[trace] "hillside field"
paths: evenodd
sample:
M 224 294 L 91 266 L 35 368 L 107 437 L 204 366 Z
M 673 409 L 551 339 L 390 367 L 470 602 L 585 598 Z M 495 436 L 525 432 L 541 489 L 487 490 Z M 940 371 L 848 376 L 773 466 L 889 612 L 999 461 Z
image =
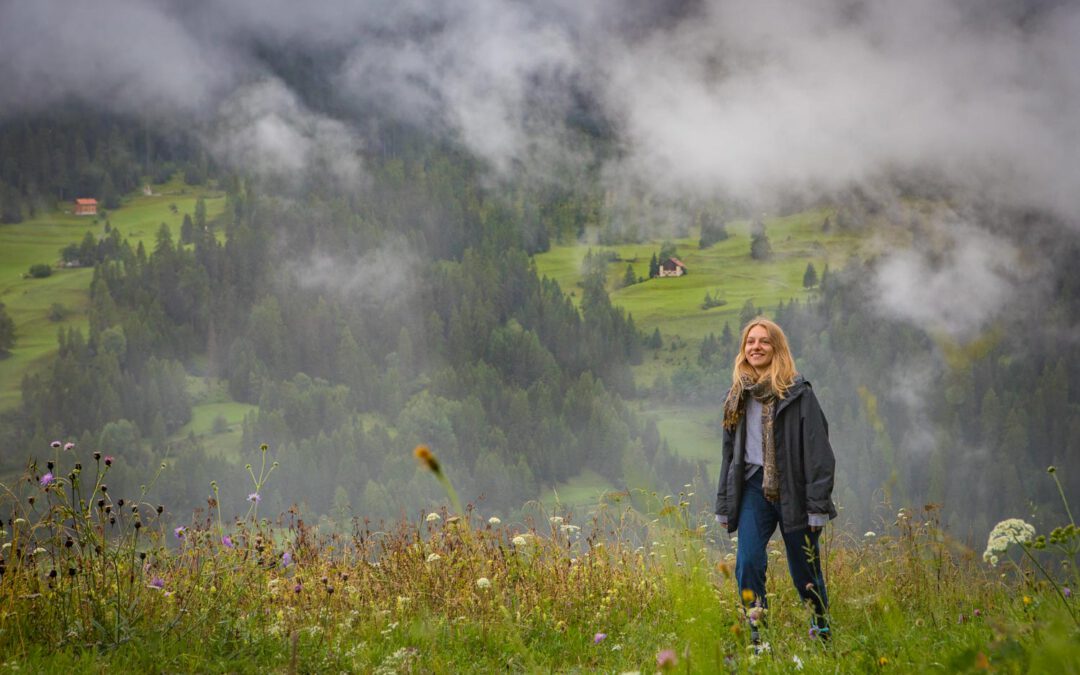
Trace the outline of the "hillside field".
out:
M 88 300 L 88 289 L 92 276 L 92 268 L 65 269 L 56 267 L 62 249 L 70 244 L 78 244 L 88 231 L 99 238 L 105 235 L 105 219 L 100 217 L 76 216 L 70 213 L 70 204 L 61 204 L 54 210 L 16 224 L 0 225 L 0 298 L 16 325 L 17 342 L 10 355 L 0 360 L 0 410 L 12 408 L 21 400 L 20 386 L 23 377 L 45 362 L 56 350 L 58 329 L 72 327 L 85 330 L 87 325 L 85 312 Z M 148 250 L 152 250 L 156 233 L 161 223 L 167 223 L 177 241 L 184 213 L 193 214 L 198 196 L 205 196 L 208 221 L 224 212 L 225 200 L 223 193 L 185 185 L 177 179 L 166 184 L 153 186 L 153 195 L 134 194 L 127 197 L 121 207 L 106 214 L 110 224 L 133 244 L 141 241 Z M 43 279 L 24 278 L 29 266 L 38 263 L 54 265 L 53 275 Z M 57 322 L 49 319 L 49 310 L 56 303 L 66 310 L 66 317 Z M 175 203 L 176 213 L 169 207 Z

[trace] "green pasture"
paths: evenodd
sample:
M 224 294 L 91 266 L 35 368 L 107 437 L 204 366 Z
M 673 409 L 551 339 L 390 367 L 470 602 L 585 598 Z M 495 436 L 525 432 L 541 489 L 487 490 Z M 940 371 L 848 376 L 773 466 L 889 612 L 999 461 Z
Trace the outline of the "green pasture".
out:
M 598 504 L 605 493 L 618 490 L 607 479 L 590 469 L 586 469 L 577 475 L 552 488 L 545 489 L 540 496 L 540 501 L 549 512 L 561 511 L 565 509 L 571 509 L 579 514 L 590 509 Z
M 645 408 L 642 413 L 655 419 L 661 436 L 666 440 L 671 451 L 681 456 L 695 461 L 704 460 L 711 472 L 718 472 L 720 467 L 721 451 L 721 438 L 719 433 L 714 427 L 719 415 L 719 404 L 715 406 L 695 407 L 682 407 L 674 406 Z
M 0 409 L 8 409 L 18 404 L 21 396 L 20 384 L 24 375 L 32 372 L 55 353 L 58 329 L 68 327 L 87 328 L 86 310 L 92 270 L 88 268 L 63 269 L 55 268 L 52 276 L 42 279 L 23 278 L 31 265 L 41 263 L 56 265 L 60 258 L 60 250 L 72 243 L 78 244 L 88 231 L 96 237 L 105 236 L 105 219 L 101 217 L 77 216 L 70 213 L 71 205 L 65 202 L 53 210 L 17 224 L 0 225 L 0 298 L 16 325 L 17 342 L 10 354 L 0 360 Z M 158 228 L 162 222 L 168 223 L 177 239 L 184 213 L 193 213 L 197 197 L 205 195 L 208 221 L 224 212 L 225 200 L 223 194 L 190 187 L 175 180 L 153 188 L 154 195 L 135 194 L 124 199 L 122 207 L 107 213 L 108 221 L 133 243 L 141 241 L 151 249 Z M 67 311 L 64 319 L 55 322 L 49 318 L 49 310 L 56 303 Z

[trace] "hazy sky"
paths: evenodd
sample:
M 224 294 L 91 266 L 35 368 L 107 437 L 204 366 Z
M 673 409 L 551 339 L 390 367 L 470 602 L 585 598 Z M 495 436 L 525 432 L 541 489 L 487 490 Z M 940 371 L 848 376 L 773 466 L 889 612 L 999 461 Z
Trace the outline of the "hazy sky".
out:
M 1070 216 L 1080 212 L 1080 67 L 1080 3 L 958 0 L 858 1 L 851 0 L 672 2 L 531 2 L 484 0 L 328 2 L 299 3 L 283 0 L 96 0 L 8 0 L 0 5 L 0 112 L 37 110 L 72 96 L 132 114 L 240 117 L 250 130 L 241 140 L 215 139 L 258 161 L 297 162 L 282 151 L 296 144 L 316 147 L 339 132 L 328 120 L 307 120 L 301 106 L 272 80 L 255 55 L 258 44 L 339 49 L 345 56 L 330 76 L 342 101 L 365 102 L 453 134 L 497 169 L 530 155 L 530 144 L 570 143 L 561 126 L 578 90 L 588 92 L 617 132 L 627 166 L 650 183 L 675 194 L 727 192 L 751 198 L 781 190 L 819 194 L 903 172 L 930 172 L 954 185 L 987 192 L 1014 205 L 1046 207 Z

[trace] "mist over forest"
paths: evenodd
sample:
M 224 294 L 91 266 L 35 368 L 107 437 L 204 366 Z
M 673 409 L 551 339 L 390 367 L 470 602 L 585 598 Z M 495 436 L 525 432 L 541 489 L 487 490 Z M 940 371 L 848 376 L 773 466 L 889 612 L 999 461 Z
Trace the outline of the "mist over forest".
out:
M 90 194 L 111 212 L 146 182 L 212 186 L 227 195 L 222 215 L 194 212 L 182 231 L 158 230 L 153 247 L 131 244 L 118 228 L 79 244 L 79 262 L 94 265 L 87 331 L 61 331 L 56 356 L 22 383 L 22 402 L 0 416 L 0 473 L 17 475 L 30 457 L 43 462 L 53 439 L 74 441 L 86 464 L 95 450 L 114 456 L 112 492 L 134 494 L 160 470 L 154 497 L 178 515 L 204 504 L 214 479 L 239 513 L 261 443 L 281 466 L 263 493 L 264 512 L 299 509 L 338 522 L 411 517 L 442 502 L 441 488 L 417 469 L 410 450 L 423 442 L 437 454 L 464 498 L 505 514 L 587 468 L 623 490 L 694 491 L 701 510 L 711 510 L 716 470 L 674 452 L 642 404 L 716 405 L 718 415 L 737 344 L 728 336 L 660 382 L 636 382 L 633 370 L 651 353 L 647 334 L 610 297 L 601 274 L 570 289 L 538 274 L 531 258 L 556 244 L 637 242 L 684 235 L 705 217 L 727 222 L 831 208 L 842 231 L 869 236 L 882 227 L 904 231 L 914 243 L 828 271 L 814 300 L 755 307 L 787 329 L 798 364 L 823 402 L 838 463 L 836 498 L 850 527 L 870 527 L 899 508 L 935 503 L 953 534 L 978 539 L 1002 517 L 1053 514 L 1062 508 L 1044 470 L 1057 464 L 1068 494 L 1078 494 L 1080 439 L 1080 94 L 1080 8 L 1067 2 L 712 2 L 342 2 L 108 0 L 88 5 L 47 0 L 0 5 L 0 205 L 0 221 L 15 224 Z M 191 377 L 222 383 L 230 400 L 258 406 L 244 418 L 238 461 L 207 452 L 195 436 L 175 436 L 192 418 Z

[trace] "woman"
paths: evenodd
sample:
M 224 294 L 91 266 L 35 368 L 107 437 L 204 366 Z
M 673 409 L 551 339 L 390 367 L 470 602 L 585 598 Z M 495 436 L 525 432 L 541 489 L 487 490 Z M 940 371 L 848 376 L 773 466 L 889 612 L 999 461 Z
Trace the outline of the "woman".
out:
M 735 576 L 751 621 L 751 637 L 755 645 L 760 644 L 759 619 L 767 606 L 766 589 L 767 543 L 779 524 L 787 554 L 790 574 L 800 596 L 813 607 L 815 619 L 810 632 L 827 640 L 830 631 L 826 617 L 828 603 L 817 543 L 823 526 L 837 514 L 831 499 L 835 459 L 828 438 L 828 424 L 809 383 L 797 373 L 785 334 L 775 322 L 759 316 L 744 327 L 733 371 L 733 384 L 725 399 L 723 411 L 723 457 L 715 511 L 718 522 L 731 533 L 739 531 Z

